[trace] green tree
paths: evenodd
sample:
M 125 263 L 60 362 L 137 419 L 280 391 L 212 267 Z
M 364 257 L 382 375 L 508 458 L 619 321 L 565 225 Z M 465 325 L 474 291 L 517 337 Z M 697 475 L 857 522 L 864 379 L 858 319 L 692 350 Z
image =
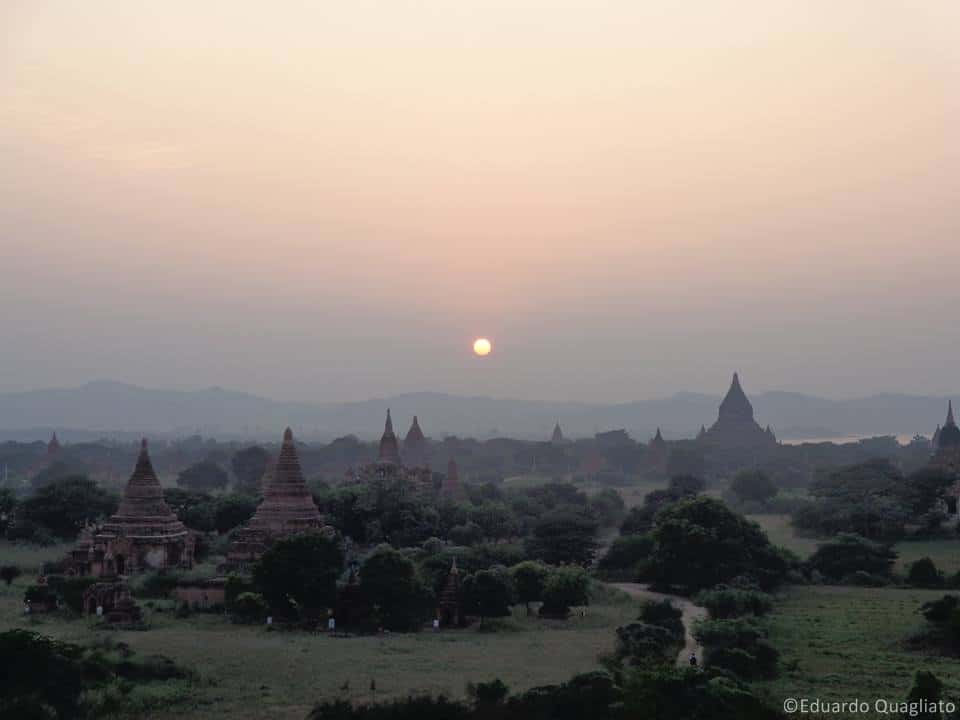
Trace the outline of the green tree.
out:
M 788 557 L 771 545 L 766 535 L 758 525 L 733 512 L 722 502 L 710 497 L 695 496 L 668 506 L 658 513 L 652 535 L 654 543 L 647 570 L 650 579 L 659 586 L 672 587 L 692 593 L 704 588 L 727 582 L 739 576 L 751 577 L 764 588 L 774 587 L 782 581 L 790 565 Z
M 554 565 L 567 564 L 587 565 L 591 562 L 598 546 L 595 539 L 598 529 L 597 522 L 588 511 L 565 507 L 551 511 L 541 518 L 534 527 L 532 537 L 527 538 L 527 549 L 530 556 Z
M 589 577 L 583 569 L 576 567 L 561 567 L 553 570 L 548 577 L 544 587 L 540 614 L 556 617 L 569 615 L 570 607 L 585 605 L 589 603 Z
M 821 544 L 808 561 L 808 565 L 829 579 L 839 580 L 858 571 L 881 577 L 889 577 L 897 556 L 896 552 L 888 545 L 871 541 L 855 534 L 843 533 L 831 541 Z
M 339 541 L 320 532 L 311 532 L 295 535 L 279 541 L 270 547 L 253 567 L 254 582 L 271 608 L 281 614 L 295 614 L 300 610 L 314 610 L 333 607 L 336 599 L 336 582 L 343 568 L 344 558 Z
M 219 532 L 226 532 L 247 522 L 253 515 L 257 507 L 257 500 L 249 495 L 239 494 L 231 494 L 219 498 L 215 501 L 214 522 L 214 528 Z
M 269 459 L 269 455 L 266 450 L 258 446 L 252 446 L 235 452 L 231 460 L 231 466 L 234 474 L 237 479 L 238 489 L 244 492 L 256 494 L 261 480 L 266 472 Z
M 0 488 L 0 534 L 5 531 L 17 505 L 16 496 L 13 491 L 8 488 Z
M 420 579 L 412 562 L 405 556 L 388 545 L 381 545 L 365 560 L 360 570 L 361 588 L 367 600 L 378 612 L 383 626 L 391 630 L 415 630 L 433 614 L 433 598 L 429 590 Z
M 468 613 L 479 615 L 483 624 L 483 618 L 496 617 L 502 617 L 510 615 L 510 607 L 513 601 L 513 589 L 509 574 L 503 570 L 492 569 L 479 571 L 465 578 L 463 583 L 464 603 Z
M 743 470 L 735 475 L 730 486 L 731 491 L 740 501 L 750 501 L 760 503 L 769 502 L 780 491 L 769 475 L 761 470 Z
M 205 460 L 188 467 L 179 473 L 177 480 L 178 486 L 192 490 L 207 492 L 224 489 L 228 485 L 229 477 L 227 473 L 222 467 L 212 460 Z
M 82 649 L 78 646 L 62 642 L 25 630 L 15 629 L 0 634 L 0 665 L 4 670 L 0 675 L 0 717 L 24 720 L 67 720 L 81 716 L 81 697 L 84 689 L 83 678 Z
M 928 557 L 924 557 L 912 563 L 909 568 L 908 575 L 908 582 L 917 587 L 922 587 L 933 588 L 942 586 L 944 583 L 944 577 L 942 572 L 937 569 L 932 559 Z
M 39 489 L 36 493 L 21 504 L 17 514 L 25 520 L 46 528 L 55 536 L 66 539 L 74 538 L 84 523 L 114 513 L 117 507 L 117 497 L 100 488 L 92 479 L 81 476 L 73 476 L 57 480 Z
M 547 580 L 551 572 L 550 568 L 539 562 L 533 561 L 525 561 L 512 567 L 510 571 L 512 577 L 517 601 L 525 605 L 527 614 L 532 614 L 530 603 L 540 601 L 543 596 Z

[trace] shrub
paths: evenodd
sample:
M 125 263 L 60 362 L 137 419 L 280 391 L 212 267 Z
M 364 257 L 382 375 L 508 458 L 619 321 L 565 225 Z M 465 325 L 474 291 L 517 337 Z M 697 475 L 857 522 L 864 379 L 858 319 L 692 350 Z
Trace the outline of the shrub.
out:
M 772 599 L 769 595 L 758 590 L 753 590 L 724 586 L 718 586 L 710 590 L 699 593 L 696 597 L 696 604 L 706 607 L 712 619 L 728 619 L 747 615 L 762 616 L 772 611 Z
M 660 601 L 649 600 L 642 604 L 639 618 L 642 623 L 662 627 L 670 631 L 678 639 L 682 639 L 685 633 L 682 618 L 682 610 L 674 606 L 668 598 Z
M 889 577 L 897 555 L 888 545 L 875 542 L 855 534 L 841 534 L 831 541 L 820 545 L 808 561 L 808 566 L 828 578 L 836 580 L 860 571 L 873 575 Z
M 257 593 L 249 592 L 241 592 L 229 605 L 230 618 L 235 622 L 249 624 L 257 623 L 263 621 L 269 612 L 269 607 L 263 596 Z
M 932 559 L 927 556 L 916 561 L 910 565 L 907 579 L 910 584 L 919 587 L 930 588 L 941 587 L 944 583 L 944 577 L 942 572 L 937 569 Z
M 587 605 L 589 601 L 589 577 L 584 570 L 574 567 L 564 567 L 553 570 L 548 577 L 543 592 L 543 603 L 539 611 L 541 615 L 555 617 L 564 617 L 568 615 L 571 606 Z
M 619 571 L 627 571 L 631 576 L 635 576 L 640 563 L 648 558 L 653 548 L 653 541 L 649 535 L 622 535 L 614 540 L 607 552 L 600 560 L 598 564 L 598 569 L 603 572 L 612 573 Z
M 674 632 L 662 626 L 645 623 L 633 623 L 626 626 L 618 627 L 616 631 L 616 639 L 615 656 L 631 665 L 642 665 L 650 663 L 663 663 L 672 662 L 681 647 Z

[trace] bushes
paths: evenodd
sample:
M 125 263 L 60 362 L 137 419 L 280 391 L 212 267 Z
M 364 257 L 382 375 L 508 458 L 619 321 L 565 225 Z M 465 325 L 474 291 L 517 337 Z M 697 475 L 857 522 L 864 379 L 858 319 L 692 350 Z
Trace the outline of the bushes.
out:
M 132 580 L 130 584 L 135 595 L 139 597 L 153 599 L 160 599 L 168 597 L 181 579 L 181 575 L 177 573 L 158 571 L 145 574 Z
M 681 647 L 674 632 L 667 628 L 646 623 L 633 623 L 616 629 L 616 636 L 615 657 L 621 661 L 625 661 L 630 665 L 640 665 L 664 663 L 672 663 Z
M 549 575 L 545 583 L 540 614 L 544 616 L 555 617 L 566 617 L 569 613 L 570 607 L 589 604 L 589 577 L 583 569 L 572 567 L 555 568 Z
M 770 679 L 776 677 L 779 652 L 765 640 L 766 632 L 752 620 L 744 618 L 730 620 L 710 620 L 702 622 L 694 629 L 694 635 L 705 648 L 705 661 L 708 667 L 722 668 L 745 680 Z
M 257 593 L 249 592 L 241 592 L 229 605 L 229 611 L 231 619 L 235 622 L 246 624 L 253 624 L 262 622 L 269 613 L 269 608 L 263 596 Z
M 609 575 L 623 574 L 632 579 L 637 576 L 637 570 L 641 563 L 647 559 L 653 549 L 653 541 L 649 535 L 622 535 L 614 540 L 607 552 L 600 560 L 597 568 L 602 572 Z
M 941 587 L 944 583 L 944 574 L 937 569 L 932 559 L 928 557 L 924 557 L 911 564 L 908 573 L 907 579 L 908 583 L 917 587 L 928 588 L 932 588 Z
M 772 611 L 772 599 L 769 595 L 758 590 L 744 589 L 722 585 L 700 593 L 696 597 L 695 602 L 707 609 L 712 619 L 729 619 L 747 615 L 762 616 Z
M 897 555 L 888 545 L 874 542 L 855 534 L 841 534 L 831 541 L 820 545 L 808 561 L 808 566 L 830 579 L 838 580 L 860 572 L 873 576 L 889 578 Z
M 642 604 L 639 618 L 643 623 L 664 628 L 671 632 L 675 639 L 682 640 L 685 634 L 682 618 L 682 610 L 674 606 L 668 598 L 660 601 L 647 601 Z
M 7 586 L 10 586 L 14 580 L 22 574 L 20 568 L 14 565 L 8 565 L 0 567 L 0 580 L 3 580 Z

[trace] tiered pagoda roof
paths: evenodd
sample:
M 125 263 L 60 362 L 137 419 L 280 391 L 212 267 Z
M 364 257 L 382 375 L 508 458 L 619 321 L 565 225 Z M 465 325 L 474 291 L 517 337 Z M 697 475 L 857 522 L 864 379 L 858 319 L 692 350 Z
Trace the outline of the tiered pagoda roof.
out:
M 415 415 L 403 442 L 403 456 L 408 466 L 426 466 L 426 438 L 420 427 L 417 416 Z
M 229 559 L 233 561 L 245 561 L 258 558 L 273 541 L 296 533 L 324 527 L 321 516 L 304 478 L 300 465 L 292 430 L 287 427 L 283 437 L 283 443 L 267 485 L 264 488 L 264 497 L 249 522 L 237 534 L 229 554 Z
M 388 408 L 386 418 L 384 431 L 379 444 L 378 463 L 401 465 L 401 460 L 397 438 L 394 432 L 390 411 Z
M 122 536 L 139 540 L 148 539 L 164 540 L 185 538 L 188 532 L 164 500 L 162 487 L 152 465 L 148 451 L 147 439 L 143 439 L 135 468 L 126 486 L 117 512 L 104 523 L 98 532 L 98 536 L 107 535 Z
M 650 442 L 650 448 L 661 450 L 666 449 L 666 443 L 662 435 L 660 428 L 658 426 L 656 433 L 654 437 Z
M 754 419 L 754 410 L 741 385 L 738 373 L 734 373 L 731 385 L 719 408 L 718 418 L 708 431 L 698 436 L 699 439 L 725 446 L 738 447 L 766 447 L 776 444 L 776 438 L 771 429 L 764 430 Z

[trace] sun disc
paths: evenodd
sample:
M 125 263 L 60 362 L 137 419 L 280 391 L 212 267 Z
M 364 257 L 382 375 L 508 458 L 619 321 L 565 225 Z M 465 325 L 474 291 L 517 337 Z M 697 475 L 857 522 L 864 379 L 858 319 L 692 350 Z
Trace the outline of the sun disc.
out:
M 486 338 L 476 338 L 473 344 L 473 350 L 476 355 L 481 356 L 486 356 L 492 351 L 492 343 Z

